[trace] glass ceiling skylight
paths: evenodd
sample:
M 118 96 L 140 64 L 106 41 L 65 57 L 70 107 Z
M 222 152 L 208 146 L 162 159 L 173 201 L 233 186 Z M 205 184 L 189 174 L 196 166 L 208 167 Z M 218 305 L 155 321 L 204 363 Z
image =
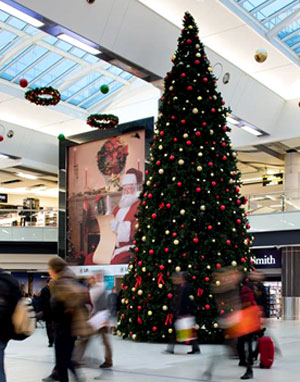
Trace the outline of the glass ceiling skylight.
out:
M 27 79 L 30 88 L 52 86 L 61 91 L 62 101 L 86 110 L 96 110 L 106 98 L 111 96 L 130 83 L 133 75 L 108 63 L 89 53 L 65 41 L 49 35 L 27 23 L 0 10 L 0 79 L 9 82 L 15 87 L 21 78 Z M 110 89 L 108 94 L 100 94 L 99 87 L 106 83 Z
M 233 2 L 248 12 L 249 16 L 253 17 L 255 21 L 259 22 L 267 38 L 270 40 L 275 37 L 279 38 L 282 42 L 293 54 L 300 55 L 300 0 L 234 0 Z

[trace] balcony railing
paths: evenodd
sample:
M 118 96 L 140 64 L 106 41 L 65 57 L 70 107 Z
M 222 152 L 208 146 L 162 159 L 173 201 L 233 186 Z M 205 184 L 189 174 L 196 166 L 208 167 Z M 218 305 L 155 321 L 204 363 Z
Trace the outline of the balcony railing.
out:
M 279 192 L 271 193 L 257 194 L 253 194 L 248 196 L 248 201 L 245 207 L 248 214 L 250 215 L 259 214 L 274 213 L 278 213 L 294 211 L 300 211 L 300 194 L 299 189 L 295 191 Z
M 0 227 L 58 227 L 58 209 L 54 208 L 45 208 L 40 210 L 22 209 L 0 209 Z

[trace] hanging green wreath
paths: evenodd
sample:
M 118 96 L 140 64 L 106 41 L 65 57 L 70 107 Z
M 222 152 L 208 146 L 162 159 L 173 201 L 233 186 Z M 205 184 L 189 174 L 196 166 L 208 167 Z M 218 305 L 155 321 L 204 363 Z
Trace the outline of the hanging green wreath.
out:
M 114 128 L 116 128 L 119 122 L 119 118 L 117 116 L 110 114 L 91 114 L 87 119 L 87 124 L 93 127 L 103 130 Z
M 42 88 L 37 88 L 30 90 L 28 90 L 25 94 L 25 98 L 29 101 L 36 104 L 36 105 L 47 106 L 53 105 L 53 106 L 58 104 L 61 98 L 60 92 L 56 89 L 51 87 L 40 87 Z

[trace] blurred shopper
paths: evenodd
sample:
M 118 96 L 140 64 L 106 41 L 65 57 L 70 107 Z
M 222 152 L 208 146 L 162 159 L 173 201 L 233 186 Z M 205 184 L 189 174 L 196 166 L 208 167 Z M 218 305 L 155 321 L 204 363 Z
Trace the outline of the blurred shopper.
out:
M 107 300 L 108 307 L 110 315 L 110 326 L 113 333 L 115 333 L 116 328 L 117 324 L 117 318 L 118 300 L 118 296 L 116 291 L 116 287 L 113 287 L 111 293 L 108 295 Z
M 44 320 L 46 324 L 46 328 L 48 339 L 48 347 L 52 347 L 54 343 L 54 335 L 53 324 L 51 308 L 50 302 L 51 296 L 49 285 L 50 281 L 50 279 L 47 280 L 47 285 L 43 287 L 40 293 L 39 304 L 39 311 L 37 315 L 38 318 Z
M 109 339 L 109 313 L 107 301 L 107 295 L 105 289 L 105 284 L 103 280 L 103 273 L 99 273 L 95 276 L 91 276 L 88 281 L 89 287 L 89 291 L 90 301 L 92 306 L 92 310 L 90 316 L 89 323 L 93 328 L 96 333 L 100 334 L 105 348 L 105 361 L 98 367 L 103 368 L 109 368 L 113 366 L 112 357 L 112 351 Z M 83 357 L 88 344 L 89 339 L 87 338 L 81 340 L 76 347 L 75 358 L 76 362 L 80 363 Z
M 214 281 L 213 282 L 217 305 L 226 307 L 223 315 L 219 319 L 219 325 L 221 329 L 223 329 L 225 341 L 224 343 L 230 355 L 234 353 L 235 345 L 235 340 L 225 332 L 232 326 L 232 312 L 239 312 L 241 309 L 239 290 L 239 285 L 242 277 L 240 271 L 236 268 L 231 267 L 218 271 L 213 275 Z M 203 380 L 211 381 L 213 372 L 216 365 L 217 358 L 217 354 L 214 354 L 207 368 L 202 377 Z
M 0 382 L 6 382 L 5 370 L 4 369 L 4 352 L 6 347 L 9 340 L 13 338 L 14 330 L 12 319 L 12 315 L 15 309 L 16 305 L 18 301 L 21 297 L 21 292 L 17 280 L 13 277 L 7 273 L 0 269 Z
M 172 304 L 170 308 L 170 313 L 173 314 L 173 321 L 175 322 L 179 320 L 184 317 L 188 317 L 195 318 L 195 306 L 193 301 L 189 297 L 191 294 L 190 287 L 187 281 L 187 273 L 183 272 L 177 272 L 172 275 L 172 280 L 174 287 L 174 296 L 172 300 Z M 176 342 L 176 332 L 174 329 L 169 338 L 169 342 L 166 351 L 167 353 L 174 354 L 174 350 Z M 200 350 L 197 339 L 190 340 L 190 344 L 192 345 L 192 350 L 187 354 L 195 354 L 200 353 Z
M 64 260 L 58 257 L 53 257 L 48 263 L 50 277 L 54 280 L 51 289 L 51 298 L 50 302 L 54 327 L 54 338 L 56 362 L 56 367 L 58 374 L 59 382 L 69 382 L 68 371 L 69 369 L 77 382 L 79 380 L 75 370 L 71 359 L 75 341 L 75 336 L 83 334 L 85 324 L 83 307 L 85 299 L 85 289 L 77 282 L 73 273 L 67 266 Z
M 253 378 L 253 347 L 254 333 L 250 333 L 246 335 L 239 337 L 237 347 L 239 358 L 239 366 L 244 366 L 247 368 L 245 374 L 240 378 L 245 379 L 249 379 Z M 240 295 L 242 307 L 242 309 L 245 309 L 255 305 L 257 305 L 255 299 L 255 295 L 253 291 L 253 285 L 250 281 L 247 275 L 243 281 L 242 286 L 240 291 Z

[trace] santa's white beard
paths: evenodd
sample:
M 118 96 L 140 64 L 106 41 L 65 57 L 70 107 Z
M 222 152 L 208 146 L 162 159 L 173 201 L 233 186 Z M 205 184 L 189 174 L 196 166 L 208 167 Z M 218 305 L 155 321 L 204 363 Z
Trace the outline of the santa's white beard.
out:
M 123 194 L 119 202 L 119 207 L 122 208 L 127 208 L 133 205 L 138 199 L 137 195 L 133 194 Z

